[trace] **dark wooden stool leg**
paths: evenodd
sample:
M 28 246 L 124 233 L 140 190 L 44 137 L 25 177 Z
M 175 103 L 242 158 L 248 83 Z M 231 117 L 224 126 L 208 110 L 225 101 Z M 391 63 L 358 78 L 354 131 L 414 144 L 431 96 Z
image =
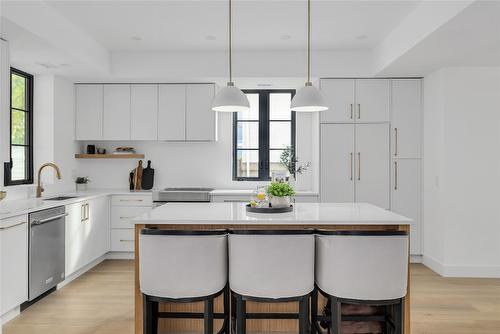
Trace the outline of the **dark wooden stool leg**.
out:
M 149 300 L 149 298 L 145 295 L 143 295 L 143 333 L 146 334 L 153 334 L 153 315 L 152 304 Z
M 213 298 L 208 298 L 204 303 L 204 334 L 213 334 L 213 324 L 214 320 L 213 307 Z
M 150 301 L 151 305 L 152 317 L 152 329 L 151 333 L 153 334 L 157 334 L 158 332 L 159 311 L 159 302 L 154 301 Z
M 393 309 L 394 319 L 395 329 L 394 333 L 397 334 L 403 334 L 404 329 L 404 299 L 401 299 L 399 304 L 395 305 L 393 305 Z
M 246 332 L 246 301 L 240 296 L 239 295 L 236 299 L 237 308 L 236 323 L 236 333 L 239 334 L 245 334 Z
M 341 309 L 341 302 L 336 297 L 332 297 L 331 300 L 331 328 L 332 334 L 341 334 L 341 324 L 342 320 Z
M 317 332 L 317 327 L 316 329 L 317 324 L 318 306 L 318 292 L 316 288 L 315 288 L 312 293 L 311 300 L 311 334 L 316 334 Z
M 309 331 L 309 296 L 305 296 L 300 299 L 299 304 L 299 333 L 302 334 L 307 334 Z

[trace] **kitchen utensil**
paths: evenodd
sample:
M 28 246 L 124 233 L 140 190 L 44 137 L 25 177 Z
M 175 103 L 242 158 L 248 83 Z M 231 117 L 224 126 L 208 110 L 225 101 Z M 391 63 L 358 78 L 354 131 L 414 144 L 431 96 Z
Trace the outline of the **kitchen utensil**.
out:
M 135 169 L 134 178 L 134 189 L 137 190 L 141 190 L 142 177 L 143 171 L 142 160 L 139 160 L 138 165 L 139 166 Z
M 87 145 L 87 154 L 96 154 L 96 149 L 95 145 Z
M 130 172 L 129 177 L 129 190 L 133 191 L 135 187 L 134 182 L 135 168 L 134 170 Z
M 153 188 L 154 180 L 154 170 L 151 166 L 151 162 L 152 161 L 148 160 L 147 165 L 147 167 L 143 169 L 142 180 L 142 184 L 141 182 L 142 189 L 147 190 L 149 190 Z

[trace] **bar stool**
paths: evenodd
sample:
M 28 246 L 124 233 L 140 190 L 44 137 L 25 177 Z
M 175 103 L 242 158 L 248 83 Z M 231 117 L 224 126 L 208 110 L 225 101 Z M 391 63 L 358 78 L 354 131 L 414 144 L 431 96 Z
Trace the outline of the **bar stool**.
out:
M 313 309 L 312 320 L 314 329 L 321 332 L 318 325 L 318 292 L 327 297 L 331 305 L 331 314 L 322 320 L 331 321 L 331 330 L 333 334 L 342 334 L 341 320 L 353 320 L 341 314 L 341 303 L 372 305 L 370 306 L 384 306 L 385 312 L 384 316 L 365 316 L 362 320 L 382 320 L 385 325 L 385 333 L 403 334 L 404 298 L 407 292 L 409 241 L 407 231 L 318 231 L 316 237 L 316 287 L 312 297 Z
M 241 334 L 246 333 L 246 319 L 299 319 L 300 333 L 308 333 L 310 324 L 309 319 L 309 300 L 310 294 L 314 289 L 314 236 L 312 230 L 236 230 L 230 232 L 228 241 L 229 249 L 229 283 L 233 298 L 233 305 L 236 304 L 236 333 Z M 246 301 L 267 302 L 282 302 L 299 301 L 299 314 L 285 313 L 246 313 Z
M 223 230 L 209 231 L 184 231 L 149 229 L 142 229 L 139 242 L 140 260 L 140 289 L 143 295 L 143 312 L 144 316 L 143 325 L 144 334 L 158 334 L 158 318 L 187 318 L 204 319 L 204 334 L 213 334 L 213 319 L 225 319 L 222 328 L 219 332 L 227 332 L 229 320 L 229 291 L 227 281 L 227 231 Z M 159 312 L 159 303 L 186 303 L 204 301 L 204 313 L 172 312 Z M 214 313 L 214 299 L 224 292 L 224 313 Z

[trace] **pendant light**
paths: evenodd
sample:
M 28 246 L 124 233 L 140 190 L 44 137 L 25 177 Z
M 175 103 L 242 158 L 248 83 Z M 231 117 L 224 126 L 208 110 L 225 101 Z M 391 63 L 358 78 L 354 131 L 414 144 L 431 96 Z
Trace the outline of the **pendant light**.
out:
M 320 91 L 312 85 L 310 77 L 311 63 L 310 59 L 311 57 L 310 36 L 311 26 L 310 20 L 311 4 L 311 0 L 308 0 L 307 19 L 308 28 L 307 37 L 307 81 L 304 87 L 298 91 L 294 97 L 291 102 L 291 110 L 298 112 L 310 112 L 323 111 L 328 109 Z
M 213 100 L 212 105 L 212 110 L 222 112 L 233 112 L 248 111 L 250 108 L 249 102 L 247 97 L 240 89 L 235 86 L 232 80 L 232 0 L 229 0 L 229 81 L 226 87 L 222 88 L 216 95 Z

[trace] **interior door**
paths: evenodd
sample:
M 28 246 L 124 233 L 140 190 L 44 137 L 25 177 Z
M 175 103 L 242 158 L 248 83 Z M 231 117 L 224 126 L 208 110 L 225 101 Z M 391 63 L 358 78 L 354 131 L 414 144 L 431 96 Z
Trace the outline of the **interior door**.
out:
M 322 124 L 320 129 L 321 133 L 320 154 L 321 163 L 320 170 L 320 198 L 321 202 L 354 202 L 354 196 L 354 128 L 354 124 Z
M 390 79 L 358 79 L 356 82 L 356 102 L 355 115 L 356 121 L 367 122 L 389 122 L 390 106 Z
M 158 139 L 162 140 L 185 141 L 185 136 L 186 96 L 186 86 L 182 84 L 159 84 L 158 111 Z
M 391 210 L 407 217 L 413 220 L 410 230 L 410 253 L 413 255 L 420 255 L 421 253 L 421 167 L 421 159 L 397 159 L 392 162 L 392 183 Z
M 329 108 L 328 110 L 320 112 L 320 122 L 352 122 L 354 119 L 355 79 L 321 79 L 320 88 Z
M 355 180 L 356 184 L 356 202 L 365 202 L 373 204 L 386 209 L 390 209 L 390 191 L 389 193 L 390 182 L 389 178 L 390 172 L 389 124 L 356 124 L 356 152 L 355 156 L 356 164 Z

